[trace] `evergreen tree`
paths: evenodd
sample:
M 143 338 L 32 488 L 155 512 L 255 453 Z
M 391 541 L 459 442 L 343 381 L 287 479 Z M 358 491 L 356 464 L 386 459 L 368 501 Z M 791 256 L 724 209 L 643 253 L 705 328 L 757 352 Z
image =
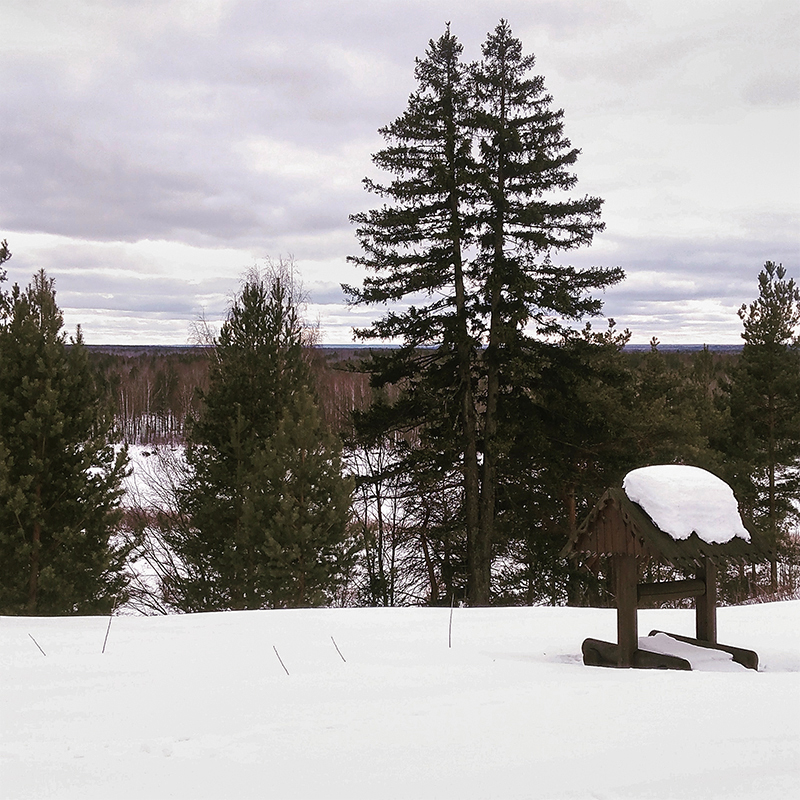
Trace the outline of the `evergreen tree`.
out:
M 495 510 L 497 501 L 498 469 L 503 437 L 498 432 L 501 398 L 511 386 L 517 391 L 529 388 L 537 376 L 525 368 L 532 363 L 530 327 L 536 335 L 568 334 L 562 320 L 576 320 L 599 313 L 602 303 L 587 292 L 614 284 L 624 277 L 620 269 L 595 268 L 582 270 L 552 264 L 550 255 L 589 244 L 605 226 L 600 220 L 601 198 L 571 199 L 563 196 L 578 183 L 572 168 L 580 153 L 563 134 L 563 110 L 552 109 L 552 96 L 545 92 L 543 76 L 528 76 L 534 64 L 533 56 L 523 56 L 522 45 L 503 19 L 483 44 L 481 61 L 473 67 L 477 94 L 474 121 L 478 135 L 477 194 L 478 268 L 481 276 L 483 311 L 488 323 L 485 358 L 486 387 L 480 517 L 481 531 L 476 580 L 481 596 L 488 597 Z
M 716 434 L 713 425 L 720 420 L 719 414 L 715 412 L 708 396 L 709 386 L 704 381 L 701 364 L 705 361 L 707 370 L 707 355 L 700 354 L 693 367 L 680 353 L 664 353 L 658 348 L 659 342 L 654 338 L 650 344 L 650 348 L 636 368 L 633 392 L 636 398 L 635 409 L 630 421 L 631 430 L 637 437 L 639 466 L 645 464 L 678 463 L 690 464 L 712 470 L 718 466 L 718 458 L 710 446 L 710 438 Z
M 12 256 L 8 248 L 7 240 L 3 240 L 0 244 L 0 268 Z M 7 277 L 7 272 L 4 270 L 0 270 L 0 283 L 4 282 Z M 2 296 L 2 290 L 0 290 L 0 296 Z
M 481 326 L 475 307 L 475 291 L 464 254 L 470 244 L 469 217 L 472 166 L 467 69 L 460 59 L 463 48 L 448 28 L 437 41 L 430 41 L 425 60 L 417 60 L 415 73 L 419 86 L 403 115 L 380 131 L 389 145 L 373 157 L 377 166 L 397 177 L 385 186 L 366 180 L 367 189 L 391 200 L 393 204 L 353 217 L 365 255 L 349 259 L 376 274 L 364 279 L 363 288 L 344 287 L 354 303 L 386 303 L 421 294 L 433 299 L 426 305 L 415 305 L 403 312 L 392 311 L 369 328 L 356 332 L 362 338 L 403 339 L 403 347 L 389 355 L 374 355 L 369 366 L 377 388 L 391 382 L 404 384 L 402 400 L 392 405 L 382 404 L 361 427 L 380 437 L 387 428 L 404 430 L 425 425 L 422 434 L 426 446 L 414 452 L 415 474 L 446 462 L 450 469 L 461 470 L 464 493 L 464 517 L 468 550 L 474 554 L 479 531 L 478 421 L 474 383 Z
M 566 541 L 606 487 L 617 484 L 631 466 L 638 466 L 638 445 L 635 418 L 636 399 L 634 374 L 622 349 L 631 335 L 627 331 L 618 333 L 612 320 L 605 331 L 596 333 L 588 323 L 580 336 L 570 335 L 559 343 L 540 343 L 529 351 L 531 360 L 525 371 L 535 370 L 538 377 L 533 391 L 513 393 L 503 408 L 502 426 L 512 431 L 511 442 L 499 463 L 498 538 L 503 545 L 505 570 L 500 577 L 507 600 L 522 599 L 528 603 L 575 603 L 597 598 L 597 582 L 588 574 L 578 574 L 573 563 L 557 558 Z
M 202 393 L 202 411 L 190 428 L 187 451 L 190 475 L 179 497 L 186 525 L 167 534 L 168 542 L 184 564 L 184 573 L 168 588 L 171 600 L 186 610 L 307 606 L 325 603 L 346 565 L 346 528 L 351 485 L 342 477 L 339 441 L 323 427 L 317 405 L 308 362 L 303 350 L 303 326 L 299 316 L 299 300 L 291 270 L 279 267 L 264 275 L 251 270 L 231 307 L 216 343 L 207 392 Z
M 524 332 L 531 323 L 540 335 L 560 332 L 556 317 L 574 320 L 599 311 L 601 304 L 587 293 L 622 279 L 620 270 L 593 269 L 584 271 L 552 265 L 551 254 L 589 243 L 600 229 L 600 199 L 569 200 L 561 196 L 577 182 L 570 169 L 579 154 L 563 135 L 562 111 L 553 111 L 541 77 L 526 77 L 533 63 L 503 20 L 484 45 L 482 61 L 468 70 L 460 62 L 461 47 L 448 29 L 416 65 L 417 88 L 404 115 L 381 131 L 390 145 L 373 157 L 377 165 L 397 177 L 385 187 L 367 181 L 367 187 L 392 201 L 380 209 L 354 217 L 364 255 L 351 260 L 375 272 L 361 290 L 345 287 L 354 303 L 381 303 L 428 298 L 404 312 L 392 311 L 360 336 L 403 340 L 399 353 L 371 362 L 376 385 L 400 381 L 406 390 L 401 403 L 378 412 L 397 428 L 423 425 L 421 437 L 432 462 L 458 469 L 462 474 L 464 526 L 467 534 L 468 598 L 474 604 L 488 604 L 498 478 L 504 435 L 498 428 L 500 396 L 511 386 L 510 374 L 522 377 L 528 339 Z
M 733 372 L 730 390 L 731 435 L 730 469 L 738 494 L 779 552 L 783 549 L 788 524 L 798 513 L 792 502 L 800 496 L 800 338 L 796 332 L 800 321 L 800 290 L 793 279 L 787 279 L 785 267 L 768 260 L 759 275 L 759 297 L 752 303 L 741 307 L 739 315 L 743 322 L 744 345 L 739 365 Z M 771 573 L 772 591 L 778 590 L 777 559 L 773 559 Z
M 124 550 L 110 541 L 120 515 L 118 504 L 127 458 L 124 451 L 115 456 L 109 437 L 111 415 L 103 393 L 88 362 L 80 331 L 68 347 L 62 329 L 62 316 L 56 304 L 53 280 L 40 271 L 23 293 L 16 284 L 3 298 L 0 310 L 0 563 L 0 614 L 108 613 L 116 600 L 124 600 Z

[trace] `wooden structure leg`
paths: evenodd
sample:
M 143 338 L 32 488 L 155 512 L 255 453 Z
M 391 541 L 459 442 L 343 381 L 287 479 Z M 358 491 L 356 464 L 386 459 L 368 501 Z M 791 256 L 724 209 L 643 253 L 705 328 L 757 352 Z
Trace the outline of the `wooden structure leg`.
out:
M 717 640 L 716 614 L 717 596 L 716 565 L 704 556 L 702 569 L 698 573 L 697 577 L 705 582 L 705 592 L 701 595 L 697 596 L 695 600 L 696 616 L 696 636 L 698 640 L 715 644 Z
M 617 618 L 618 666 L 623 667 L 633 666 L 634 656 L 638 648 L 638 634 L 637 613 L 638 599 L 637 595 L 638 567 L 636 557 L 632 555 L 614 554 L 613 559 L 613 566 L 615 579 Z

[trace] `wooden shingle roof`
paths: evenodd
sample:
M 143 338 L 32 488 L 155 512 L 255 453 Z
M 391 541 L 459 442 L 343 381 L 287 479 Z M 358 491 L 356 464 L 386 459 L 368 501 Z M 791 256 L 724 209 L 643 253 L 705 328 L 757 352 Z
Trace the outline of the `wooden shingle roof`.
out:
M 621 488 L 610 488 L 605 493 L 567 543 L 561 555 L 593 557 L 617 554 L 625 554 L 665 561 L 678 569 L 691 570 L 707 557 L 714 561 L 732 559 L 743 559 L 749 561 L 762 561 L 770 555 L 752 524 L 742 520 L 751 537 L 749 542 L 737 536 L 722 544 L 706 542 L 694 533 L 685 539 L 676 539 L 658 528 L 648 514 L 636 503 L 632 502 Z

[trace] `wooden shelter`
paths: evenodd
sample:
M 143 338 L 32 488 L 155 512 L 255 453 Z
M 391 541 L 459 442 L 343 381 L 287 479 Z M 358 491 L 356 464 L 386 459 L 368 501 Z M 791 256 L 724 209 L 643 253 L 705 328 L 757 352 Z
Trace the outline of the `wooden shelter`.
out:
M 753 544 L 755 531 L 746 523 L 751 542 L 737 536 L 722 544 L 707 543 L 694 532 L 687 539 L 677 539 L 660 529 L 639 504 L 632 502 L 622 488 L 610 488 L 602 497 L 562 551 L 562 555 L 583 558 L 590 567 L 595 566 L 601 557 L 610 557 L 617 612 L 617 644 L 587 638 L 582 645 L 584 663 L 588 665 L 651 668 L 692 669 L 686 659 L 639 649 L 637 610 L 642 598 L 656 598 L 663 601 L 694 597 L 696 612 L 696 639 L 669 634 L 672 638 L 702 647 L 709 647 L 731 653 L 734 661 L 757 670 L 758 658 L 756 652 L 718 644 L 716 618 L 717 591 L 716 572 L 718 562 L 730 558 L 752 560 L 763 558 L 764 554 Z M 668 563 L 687 575 L 686 579 L 655 583 L 638 583 L 639 565 L 649 558 Z

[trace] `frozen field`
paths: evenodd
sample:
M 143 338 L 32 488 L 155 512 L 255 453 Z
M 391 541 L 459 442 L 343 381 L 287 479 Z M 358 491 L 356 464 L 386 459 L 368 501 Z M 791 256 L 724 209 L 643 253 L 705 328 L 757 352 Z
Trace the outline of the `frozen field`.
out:
M 449 609 L 373 609 L 270 611 L 160 617 L 115 617 L 104 654 L 100 654 L 109 618 L 0 618 L 0 798 L 27 799 L 296 798 L 597 798 L 790 798 L 800 784 L 800 601 L 719 609 L 719 641 L 755 649 L 761 657 L 761 671 L 638 671 L 584 667 L 579 648 L 585 636 L 615 640 L 615 611 L 559 608 L 454 609 L 451 648 L 447 648 Z M 664 610 L 639 612 L 640 633 L 656 628 L 693 635 L 693 611 Z

